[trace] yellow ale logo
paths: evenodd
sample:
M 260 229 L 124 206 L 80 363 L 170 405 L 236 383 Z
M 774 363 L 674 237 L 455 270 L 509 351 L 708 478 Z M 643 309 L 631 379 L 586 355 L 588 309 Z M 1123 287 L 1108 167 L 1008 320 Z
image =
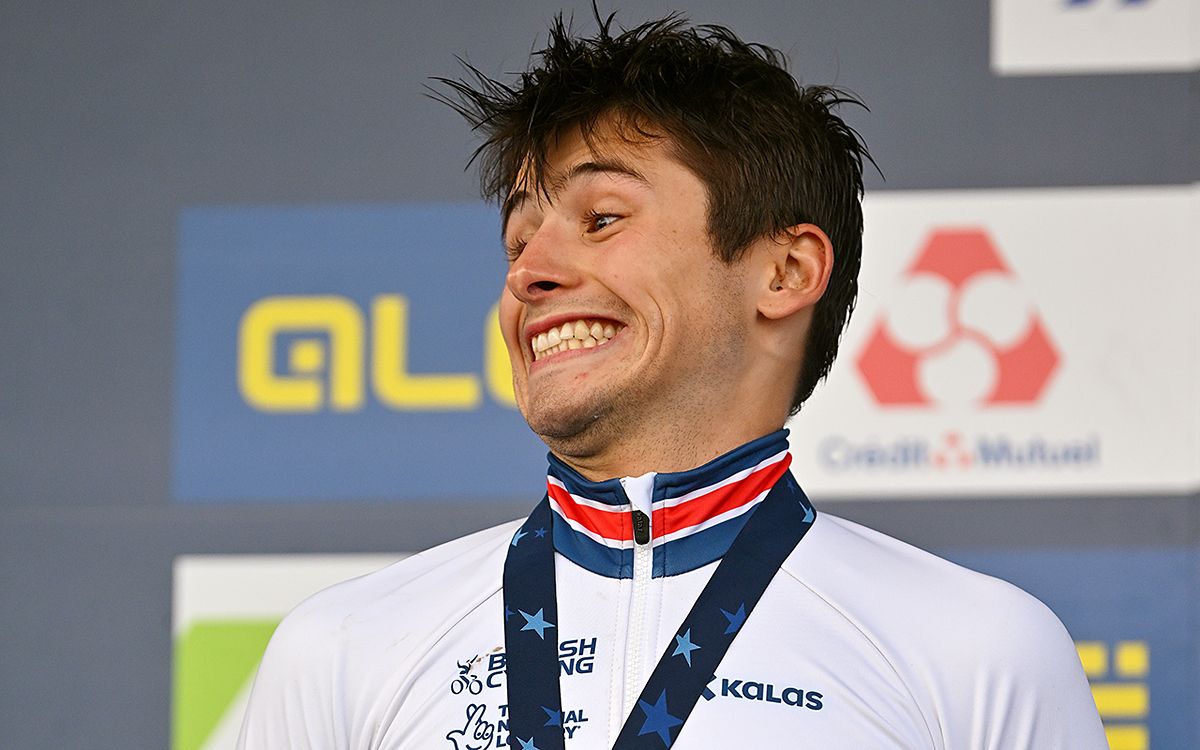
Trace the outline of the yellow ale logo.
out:
M 368 385 L 375 399 L 386 408 L 402 411 L 472 411 L 481 405 L 485 388 L 494 401 L 504 406 L 515 407 L 509 358 L 500 333 L 496 306 L 491 307 L 483 326 L 481 373 L 414 373 L 409 364 L 409 307 L 407 298 L 398 294 L 384 294 L 373 297 L 369 311 L 362 310 L 352 299 L 334 295 L 304 296 L 272 296 L 258 300 L 244 312 L 239 323 L 237 376 L 240 395 L 255 410 L 274 413 L 312 413 L 326 409 L 337 412 L 353 412 L 365 407 Z M 277 357 L 279 339 L 287 336 L 282 357 Z

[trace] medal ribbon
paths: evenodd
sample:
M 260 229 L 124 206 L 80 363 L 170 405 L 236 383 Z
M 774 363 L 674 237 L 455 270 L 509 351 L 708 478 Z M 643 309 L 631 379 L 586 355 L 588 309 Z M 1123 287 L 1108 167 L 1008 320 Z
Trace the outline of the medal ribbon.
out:
M 722 559 L 657 664 L 617 739 L 613 750 L 658 750 L 671 746 L 701 696 L 706 692 L 716 669 L 781 565 L 812 525 L 816 513 L 790 472 L 784 474 L 754 511 Z M 544 498 L 514 536 L 506 558 L 503 579 L 506 661 L 510 747 L 520 750 L 565 750 L 560 687 L 552 519 L 548 499 Z

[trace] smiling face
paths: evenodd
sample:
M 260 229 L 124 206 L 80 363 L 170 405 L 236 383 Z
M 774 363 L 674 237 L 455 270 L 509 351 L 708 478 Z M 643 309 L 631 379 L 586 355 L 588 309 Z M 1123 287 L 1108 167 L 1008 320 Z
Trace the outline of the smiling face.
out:
M 644 464 L 655 470 L 678 470 L 663 453 L 693 453 L 695 446 L 711 444 L 712 424 L 735 410 L 752 364 L 748 355 L 750 331 L 756 321 L 755 289 L 763 283 L 759 266 L 741 260 L 727 265 L 716 258 L 707 229 L 707 193 L 699 178 L 673 158 L 665 141 L 631 144 L 601 129 L 591 149 L 579 134 L 564 136 L 549 157 L 548 198 L 535 191 L 511 196 L 505 236 L 511 262 L 500 304 L 500 321 L 513 365 L 516 398 L 523 416 L 555 453 L 593 475 L 630 474 Z

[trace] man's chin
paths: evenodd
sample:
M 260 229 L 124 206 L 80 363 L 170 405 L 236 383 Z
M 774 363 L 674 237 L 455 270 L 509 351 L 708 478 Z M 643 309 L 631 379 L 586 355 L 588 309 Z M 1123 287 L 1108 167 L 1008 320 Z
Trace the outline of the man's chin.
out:
M 600 454 L 621 442 L 640 421 L 638 417 L 645 413 L 645 402 L 638 397 L 638 391 L 627 382 L 620 385 L 610 382 L 604 387 L 578 388 L 568 393 L 560 389 L 538 388 L 518 394 L 518 406 L 529 427 L 558 455 L 583 458 Z
M 531 429 L 555 452 L 576 455 L 590 452 L 589 445 L 598 441 L 602 442 L 606 439 L 603 433 L 604 416 L 608 409 L 602 403 L 584 403 L 578 401 L 569 403 L 542 404 L 534 408 L 522 404 L 522 414 Z
M 582 410 L 571 413 L 564 413 L 560 411 L 548 414 L 527 413 L 524 417 L 532 430 L 547 443 L 558 441 L 568 441 L 577 440 L 594 429 L 601 416 L 593 410 Z

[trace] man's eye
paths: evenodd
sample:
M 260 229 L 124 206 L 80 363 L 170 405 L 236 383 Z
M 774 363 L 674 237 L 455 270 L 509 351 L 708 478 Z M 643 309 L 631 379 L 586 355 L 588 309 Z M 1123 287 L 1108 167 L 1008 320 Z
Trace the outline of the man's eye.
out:
M 505 253 L 507 260 L 511 263 L 518 259 L 526 246 L 527 242 L 523 240 L 513 240 L 515 241 L 505 243 Z
M 603 231 L 620 219 L 621 217 L 615 214 L 603 213 L 592 211 L 587 213 L 586 232 L 593 233 Z

